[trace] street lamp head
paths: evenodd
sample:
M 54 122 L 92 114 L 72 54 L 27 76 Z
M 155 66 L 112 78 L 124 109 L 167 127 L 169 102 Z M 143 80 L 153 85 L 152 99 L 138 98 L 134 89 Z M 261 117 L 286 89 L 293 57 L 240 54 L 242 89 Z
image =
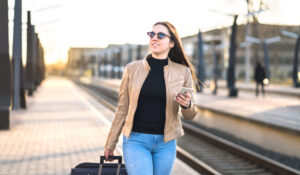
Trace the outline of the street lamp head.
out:
M 284 30 L 281 30 L 281 34 L 288 37 L 295 38 L 297 39 L 299 35 L 296 33 Z
M 265 39 L 265 41 L 267 44 L 276 43 L 274 42 L 279 42 L 281 40 L 280 36 L 275 36 L 277 37 L 273 37 Z

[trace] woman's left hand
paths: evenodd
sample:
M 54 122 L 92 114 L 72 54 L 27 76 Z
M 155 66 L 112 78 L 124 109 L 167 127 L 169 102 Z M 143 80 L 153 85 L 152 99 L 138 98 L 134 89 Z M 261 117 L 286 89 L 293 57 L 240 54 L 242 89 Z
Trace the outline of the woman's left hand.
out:
M 176 101 L 182 106 L 187 107 L 189 107 L 191 102 L 191 93 L 187 92 L 184 93 L 186 94 L 178 93 L 176 97 Z

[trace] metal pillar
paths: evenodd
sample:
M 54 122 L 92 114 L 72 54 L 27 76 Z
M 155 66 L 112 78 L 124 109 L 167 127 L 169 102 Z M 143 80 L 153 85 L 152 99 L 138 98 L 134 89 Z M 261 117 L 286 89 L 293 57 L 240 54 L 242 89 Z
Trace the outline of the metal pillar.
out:
M 141 52 L 142 46 L 140 45 L 138 45 L 137 50 L 137 60 L 143 59 L 141 57 Z
M 42 80 L 41 67 L 41 58 L 42 60 L 41 53 L 41 44 L 39 39 L 38 34 L 36 34 L 36 38 L 37 44 L 36 42 L 37 52 L 37 58 L 36 62 L 37 60 L 36 69 L 36 86 L 39 86 Z
M 300 77 L 300 73 L 298 73 L 298 58 L 300 42 L 300 34 L 298 34 L 293 32 L 285 31 L 287 30 L 283 30 L 280 32 L 284 35 L 288 37 L 295 38 L 296 40 L 295 50 L 294 52 L 293 69 L 292 73 L 293 85 L 295 87 L 300 87 L 300 82 L 299 84 Z
M 203 86 L 204 88 L 203 84 L 205 80 L 205 65 L 203 49 L 203 43 L 201 31 L 199 29 L 198 36 L 198 62 L 197 67 L 198 71 L 197 71 L 200 82 L 199 83 L 200 89 L 197 88 L 198 93 L 203 91 Z
M 33 30 L 31 23 L 31 13 L 29 10 L 27 13 L 27 54 L 26 69 L 26 73 L 25 86 L 28 91 L 28 95 L 31 96 L 33 95 L 34 84 L 33 65 L 33 54 L 34 56 L 33 49 L 33 35 L 31 34 L 35 33 L 31 30 Z
M 39 38 L 37 33 L 36 35 L 36 42 L 37 40 L 36 47 L 36 55 L 37 53 L 36 59 L 37 57 L 36 62 L 36 76 L 35 85 L 38 86 L 40 85 L 44 78 L 44 51 Z
M 128 52 L 128 63 L 132 62 L 132 58 L 133 52 L 132 54 L 132 49 L 131 45 L 129 45 Z
M 111 74 L 109 75 L 112 75 L 108 78 L 115 78 L 115 70 L 116 62 L 115 58 L 116 60 L 116 55 L 117 55 L 115 51 L 112 51 L 111 64 L 111 72 L 110 70 Z
M 98 77 L 102 77 L 102 68 L 101 61 L 99 61 L 98 63 L 97 61 L 98 67 Z
M 26 105 L 23 103 L 26 103 L 25 100 L 24 86 L 22 84 L 24 81 L 21 79 L 23 78 L 21 73 L 22 73 L 23 66 L 22 61 L 22 1 L 20 0 L 15 0 L 14 19 L 14 23 L 13 44 L 13 83 L 14 81 L 13 90 L 13 109 L 20 109 L 20 104 L 22 108 L 25 108 Z M 22 101 L 22 105 L 21 105 L 21 101 Z
M 251 64 L 250 62 L 251 54 L 250 50 L 251 46 L 252 45 L 249 44 L 245 45 L 245 81 L 246 83 L 250 83 L 250 74 L 251 74 L 250 72 Z M 245 39 L 246 41 L 246 38 L 249 34 L 250 33 L 249 30 L 249 19 L 247 16 L 246 32 Z M 248 12 L 249 14 L 249 9 Z
M 295 51 L 293 63 L 293 81 L 294 87 L 300 87 L 299 78 L 300 80 L 300 75 L 299 75 L 300 73 L 298 73 L 298 56 L 299 52 L 300 40 L 300 35 L 298 35 L 295 48 Z
M 107 72 L 108 68 L 107 70 L 108 64 L 108 53 L 106 52 L 104 56 L 103 66 L 104 68 L 104 74 L 103 72 L 104 78 L 108 78 L 108 70 Z
M 213 49 L 213 61 L 214 61 L 213 65 L 214 65 L 213 70 L 214 76 L 213 74 L 214 84 L 213 94 L 216 95 L 217 93 L 218 85 L 217 83 L 219 74 L 218 67 L 218 58 L 216 50 L 216 48 L 215 44 L 212 45 Z
M 37 66 L 38 54 L 39 56 L 38 51 L 38 47 L 37 34 L 35 32 L 35 27 L 33 24 L 32 29 L 32 33 L 33 39 L 32 37 L 33 44 L 32 42 L 33 46 L 33 54 L 32 61 L 33 67 L 32 66 L 33 70 L 32 68 L 33 74 L 33 90 L 36 91 L 37 85 Z
M 122 61 L 122 48 L 121 46 L 119 51 L 118 58 L 118 78 L 119 80 L 122 76 L 122 72 L 121 69 L 122 63 L 121 65 Z
M 269 61 L 269 57 L 267 45 L 266 41 L 263 41 L 262 43 L 264 51 L 264 65 L 266 72 L 266 77 L 270 82 L 270 70 Z
M 234 20 L 232 27 L 232 31 L 230 40 L 229 61 L 229 65 L 227 73 L 227 86 L 229 89 L 229 96 L 232 97 L 237 97 L 238 91 L 235 87 L 235 64 L 236 40 L 236 31 L 237 26 L 236 22 L 238 17 L 238 15 L 235 15 Z
M 9 129 L 10 127 L 10 115 L 11 93 L 11 65 L 9 55 L 9 44 L 8 23 L 8 4 L 7 0 L 0 0 L 0 129 Z

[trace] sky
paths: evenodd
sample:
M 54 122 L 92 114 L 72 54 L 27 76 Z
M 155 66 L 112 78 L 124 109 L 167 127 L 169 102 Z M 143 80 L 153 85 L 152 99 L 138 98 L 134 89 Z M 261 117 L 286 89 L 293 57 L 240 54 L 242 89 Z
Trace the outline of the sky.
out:
M 45 49 L 45 54 L 46 64 L 52 64 L 60 60 L 66 63 L 67 57 L 67 52 L 70 47 L 105 47 L 110 44 L 123 44 L 127 43 L 136 44 L 148 44 L 148 39 L 146 33 L 152 29 L 152 25 L 159 21 L 169 21 L 177 28 L 180 37 L 192 35 L 197 33 L 199 29 L 203 31 L 229 26 L 232 24 L 233 18 L 221 13 L 234 13 L 243 15 L 247 13 L 247 9 L 246 0 L 160 0 L 153 0 L 149 1 L 141 0 L 23 0 L 23 61 L 26 57 L 26 11 L 32 10 L 32 23 L 36 26 L 36 30 Z M 300 0 L 262 0 L 267 5 L 269 9 L 261 13 L 258 18 L 261 23 L 296 25 L 300 25 L 300 12 L 298 9 L 300 6 Z M 12 43 L 13 16 L 14 0 L 8 0 L 9 4 L 10 32 L 10 42 Z M 238 22 L 239 24 L 246 23 L 246 16 L 240 16 Z M 258 6 L 258 0 L 254 0 Z

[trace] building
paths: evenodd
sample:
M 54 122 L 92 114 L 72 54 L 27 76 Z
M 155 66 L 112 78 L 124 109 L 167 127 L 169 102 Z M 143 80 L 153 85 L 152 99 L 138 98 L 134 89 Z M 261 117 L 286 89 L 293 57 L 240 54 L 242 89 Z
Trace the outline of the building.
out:
M 108 47 L 101 49 L 95 49 L 71 48 L 69 52 L 70 66 L 74 71 L 77 68 L 86 71 L 85 69 L 89 69 L 92 75 L 110 78 L 120 78 L 124 70 L 124 66 L 128 63 L 132 61 L 144 58 L 149 54 L 149 49 L 148 45 L 143 45 L 125 44 L 123 45 L 109 45 Z M 251 35 L 258 38 L 262 41 L 267 38 L 278 36 L 282 39 L 278 42 L 267 45 L 269 58 L 271 81 L 291 81 L 293 64 L 294 52 L 296 40 L 281 35 L 281 30 L 286 30 L 298 33 L 300 33 L 300 26 L 268 25 L 270 24 L 257 24 L 250 28 Z M 216 29 L 204 32 L 202 34 L 204 44 L 203 48 L 204 52 L 206 77 L 209 79 L 215 76 L 214 70 L 217 66 L 218 78 L 222 79 L 226 79 L 227 69 L 228 68 L 230 37 L 231 33 L 231 27 Z M 245 48 L 241 46 L 241 43 L 245 41 L 245 25 L 238 25 L 237 30 L 236 45 L 237 43 L 236 58 L 236 69 L 235 71 L 237 79 L 244 80 L 247 67 L 245 67 Z M 198 45 L 197 34 L 181 38 L 186 53 L 195 67 L 196 69 L 198 62 Z M 251 79 L 253 79 L 253 71 L 256 60 L 264 64 L 264 55 L 265 53 L 262 44 L 252 44 L 250 47 L 250 65 L 249 70 Z
M 87 66 L 91 60 L 87 59 L 85 56 L 86 53 L 90 53 L 90 52 L 102 50 L 102 48 L 70 48 L 68 51 L 68 59 L 66 69 L 66 74 L 69 75 L 80 76 L 84 75 L 84 71 L 89 69 L 88 68 Z

